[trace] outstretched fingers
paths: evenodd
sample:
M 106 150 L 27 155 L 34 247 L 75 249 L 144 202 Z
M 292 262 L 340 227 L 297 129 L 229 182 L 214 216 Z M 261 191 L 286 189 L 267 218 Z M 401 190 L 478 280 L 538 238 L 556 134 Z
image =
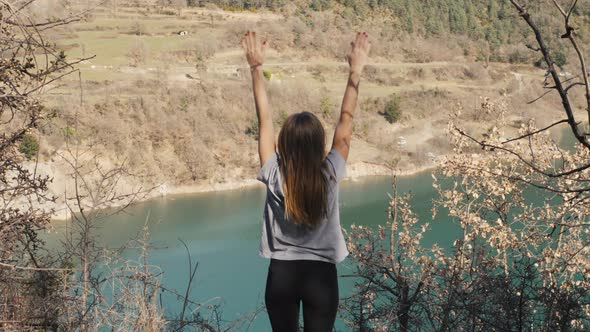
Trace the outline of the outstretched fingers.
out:
M 242 37 L 240 42 L 242 47 L 245 52 L 249 51 L 248 50 L 248 48 L 246 38 L 247 38 L 246 35 L 243 37 Z
M 365 50 L 367 50 L 369 42 L 368 41 L 368 35 L 365 31 L 363 34 L 362 43 L 362 48 Z
M 355 50 L 356 49 L 360 49 L 368 51 L 371 48 L 370 43 L 368 40 L 368 34 L 365 32 L 357 32 L 357 34 L 355 40 L 351 42 L 351 46 L 350 50 L 351 52 Z
M 365 32 L 357 32 L 357 37 L 355 42 L 351 43 L 353 46 L 353 50 L 355 47 L 367 53 L 371 49 L 371 45 L 368 39 L 369 35 Z
M 258 50 L 259 46 L 258 47 L 256 32 L 254 31 L 249 35 L 251 35 L 252 45 L 252 49 L 254 49 Z
M 265 40 L 260 43 L 258 42 L 257 33 L 254 31 L 250 31 L 248 30 L 244 36 L 241 41 L 242 47 L 243 47 L 245 51 L 264 51 L 268 46 L 268 42 L 269 41 Z
M 249 30 L 246 34 L 246 39 L 247 43 L 248 51 L 251 51 L 253 48 L 252 38 L 252 34 Z

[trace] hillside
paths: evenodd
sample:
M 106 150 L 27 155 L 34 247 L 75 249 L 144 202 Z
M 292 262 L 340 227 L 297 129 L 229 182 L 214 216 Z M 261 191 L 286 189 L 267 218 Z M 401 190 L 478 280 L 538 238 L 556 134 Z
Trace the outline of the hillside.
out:
M 71 59 L 96 55 L 79 65 L 81 81 L 74 74 L 46 92 L 46 105 L 55 113 L 35 135 L 41 142 L 41 170 L 53 174 L 53 193 L 63 194 L 65 187 L 71 190 L 70 169 L 62 158 L 73 142 L 80 142 L 83 150 L 90 150 L 107 166 L 124 162 L 133 175 L 120 180 L 122 191 L 136 185 L 158 188 L 154 194 L 224 189 L 252 183 L 259 166 L 255 139 L 256 117 L 244 60 L 238 46 L 241 33 L 252 28 L 268 37 L 272 48 L 265 66 L 269 79 L 267 83 L 277 130 L 288 114 L 305 110 L 314 112 L 321 118 L 331 139 L 346 78 L 346 64 L 342 59 L 352 32 L 361 29 L 369 32 L 374 41 L 373 55 L 364 75 L 348 170 L 349 177 L 376 174 L 407 173 L 433 166 L 437 158 L 451 153 L 445 134 L 449 118 L 460 110 L 459 123 L 479 136 L 487 132 L 485 102 L 505 103 L 514 129 L 533 118 L 540 125 L 548 124 L 559 111 L 557 99 L 550 95 L 531 106 L 526 103 L 542 94 L 544 71 L 533 66 L 537 56 L 520 43 L 508 42 L 516 34 L 527 35 L 515 14 L 504 7 L 497 9 L 506 11 L 505 22 L 511 23 L 500 43 L 452 28 L 442 16 L 440 34 L 425 31 L 426 8 L 432 8 L 459 1 L 440 1 L 433 7 L 420 2 L 379 1 L 367 2 L 330 2 L 328 7 L 317 7 L 318 1 L 287 3 L 269 1 L 263 6 L 239 6 L 239 2 L 193 7 L 176 7 L 119 5 L 94 8 L 87 19 L 64 27 L 52 37 Z M 394 3 L 414 3 L 412 29 L 399 28 Z M 396 122 L 389 123 L 383 114 L 389 105 L 400 115 Z M 566 60 L 572 55 L 564 51 L 563 75 L 573 72 Z M 477 13 L 485 3 L 464 1 L 474 4 Z M 485 32 L 484 17 L 479 17 L 477 23 Z M 389 8 L 390 12 L 379 13 L 381 8 Z M 355 15 L 347 17 L 352 7 Z

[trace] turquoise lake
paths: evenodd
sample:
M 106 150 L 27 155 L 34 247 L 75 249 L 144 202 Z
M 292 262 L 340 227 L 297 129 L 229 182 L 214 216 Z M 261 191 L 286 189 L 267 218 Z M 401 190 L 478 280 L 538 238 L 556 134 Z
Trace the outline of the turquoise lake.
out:
M 227 322 L 243 317 L 264 306 L 264 290 L 269 260 L 257 256 L 262 224 L 262 209 L 265 197 L 265 188 L 261 185 L 244 189 L 209 193 L 162 197 L 137 204 L 101 223 L 95 233 L 101 246 L 117 248 L 138 235 L 148 219 L 151 245 L 155 248 L 149 251 L 149 263 L 159 267 L 163 271 L 162 282 L 165 287 L 184 293 L 189 276 L 187 251 L 181 241 L 188 246 L 192 258 L 199 263 L 195 281 L 191 288 L 190 299 L 196 303 L 221 304 L 223 320 Z M 364 177 L 357 181 L 349 180 L 343 181 L 340 186 L 340 214 L 342 227 L 347 230 L 352 224 L 376 227 L 387 222 L 388 193 L 392 193 L 391 176 Z M 442 248 L 450 248 L 460 229 L 442 212 L 432 221 L 431 209 L 436 193 L 432 185 L 432 171 L 426 171 L 415 175 L 398 178 L 398 193 L 412 193 L 411 205 L 421 221 L 431 223 L 422 242 L 426 248 L 437 242 Z M 341 299 L 352 292 L 354 279 L 341 276 L 353 273 L 352 261 L 348 258 L 338 266 L 340 293 Z M 171 315 L 178 314 L 182 304 L 177 298 L 169 293 L 163 293 L 162 298 L 163 309 Z M 54 222 L 54 232 L 44 235 L 50 248 L 56 248 L 67 222 Z M 271 331 L 266 313 L 261 310 L 247 331 Z M 565 127 L 561 136 L 561 145 L 571 150 L 574 139 Z M 123 253 L 123 258 L 134 260 L 139 256 L 137 251 L 129 250 Z M 339 318 L 336 323 L 336 331 L 349 331 Z
M 155 248 L 149 252 L 149 263 L 160 267 L 163 271 L 162 280 L 164 286 L 184 293 L 189 276 L 187 252 L 181 240 L 187 244 L 192 257 L 199 265 L 190 296 L 192 301 L 212 304 L 221 303 L 224 320 L 230 321 L 251 313 L 264 304 L 264 291 L 267 269 L 269 261 L 258 256 L 265 188 L 261 185 L 253 187 L 230 191 L 164 197 L 136 204 L 122 213 L 102 222 L 96 232 L 101 245 L 113 248 L 120 246 L 141 232 L 148 216 L 151 243 Z M 346 180 L 341 183 L 340 194 L 341 224 L 347 230 L 352 224 L 374 226 L 387 223 L 388 194 L 392 192 L 390 176 L 364 177 L 358 181 Z M 400 177 L 398 181 L 398 192 L 403 193 L 412 192 L 412 207 L 422 222 L 429 222 L 430 226 L 422 242 L 426 248 L 437 242 L 443 248 L 450 248 L 459 231 L 458 227 L 441 212 L 433 221 L 431 213 L 432 200 L 436 197 L 430 170 L 412 176 Z M 180 310 L 181 302 L 169 293 L 164 293 L 162 297 L 163 306 L 168 313 L 175 314 Z M 270 331 L 267 314 L 262 309 L 248 331 Z M 53 248 L 63 232 L 64 222 L 54 222 L 53 226 L 57 232 L 45 236 Z M 353 279 L 339 277 L 341 299 L 352 291 Z M 348 258 L 338 266 L 339 276 L 353 273 L 351 262 Z M 573 141 L 571 134 L 563 136 L 562 143 L 571 148 Z M 137 251 L 124 252 L 125 258 L 137 259 Z M 335 327 L 339 332 L 348 330 L 339 319 Z
M 184 293 L 189 274 L 187 252 L 180 240 L 184 241 L 189 248 L 192 257 L 199 265 L 191 293 L 191 300 L 198 302 L 221 303 L 225 320 L 232 320 L 252 312 L 264 303 L 264 288 L 269 260 L 257 256 L 261 231 L 262 209 L 265 197 L 265 189 L 262 185 L 254 187 L 231 191 L 164 197 L 136 204 L 121 214 L 114 216 L 100 224 L 100 228 L 96 231 L 101 245 L 114 248 L 122 245 L 141 231 L 149 215 L 150 242 L 155 248 L 149 252 L 149 262 L 160 267 L 164 271 L 162 282 L 167 287 Z M 387 221 L 388 193 L 392 192 L 391 177 L 387 176 L 365 177 L 358 181 L 342 181 L 340 188 L 341 223 L 344 228 L 349 228 L 352 224 L 377 226 Z M 423 221 L 431 222 L 431 228 L 423 242 L 427 246 L 437 243 L 444 247 L 449 247 L 454 239 L 457 229 L 450 221 L 439 217 L 432 222 L 431 207 L 435 192 L 432 186 L 431 172 L 425 172 L 412 176 L 398 178 L 399 193 L 412 192 L 413 208 Z M 261 311 L 249 331 L 270 331 L 266 313 Z M 177 313 L 181 305 L 172 295 L 164 293 L 163 298 L 164 308 L 170 313 Z M 339 282 L 341 299 L 352 291 L 353 279 L 340 277 Z M 49 235 L 50 242 L 56 243 L 66 222 L 55 222 L 54 227 L 57 232 Z M 347 275 L 353 271 L 347 259 L 337 267 L 339 275 Z M 130 258 L 137 258 L 137 252 L 130 251 L 124 254 Z M 338 321 L 337 330 L 347 329 Z

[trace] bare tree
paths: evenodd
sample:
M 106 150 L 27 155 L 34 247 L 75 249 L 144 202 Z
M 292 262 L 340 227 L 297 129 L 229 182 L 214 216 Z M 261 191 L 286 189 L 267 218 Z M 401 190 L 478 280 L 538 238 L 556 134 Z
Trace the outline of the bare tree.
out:
M 31 1 L 16 3 L 0 1 L 0 88 L 0 289 L 0 327 L 6 328 L 25 329 L 42 327 L 53 329 L 57 313 L 44 304 L 51 302 L 52 290 L 63 272 L 67 273 L 68 269 L 46 267 L 44 258 L 39 251 L 41 243 L 37 233 L 46 226 L 52 212 L 39 209 L 41 205 L 56 199 L 46 193 L 50 177 L 38 175 L 36 162 L 38 155 L 36 144 L 24 144 L 25 141 L 36 141 L 36 128 L 48 114 L 37 96 L 59 79 L 76 71 L 75 64 L 88 59 L 68 60 L 64 53 L 49 46 L 43 35 L 43 31 L 83 19 L 85 12 L 62 18 L 53 18 L 38 22 L 28 11 Z M 23 153 L 35 161 L 26 165 Z
M 62 328 L 69 330 L 96 331 L 98 327 L 103 326 L 113 330 L 169 331 L 182 331 L 195 328 L 204 331 L 227 331 L 241 327 L 255 319 L 258 311 L 239 319 L 224 323 L 222 316 L 222 307 L 218 297 L 202 302 L 191 300 L 191 290 L 194 284 L 198 265 L 192 258 L 187 246 L 183 243 L 187 251 L 188 280 L 184 292 L 168 287 L 161 280 L 166 271 L 148 262 L 149 250 L 153 248 L 149 239 L 149 213 L 143 229 L 138 236 L 117 248 L 105 248 L 95 231 L 112 216 L 124 212 L 131 204 L 146 197 L 156 188 L 130 187 L 121 183 L 137 176 L 129 172 L 124 161 L 118 163 L 114 166 L 105 166 L 93 145 L 85 146 L 81 139 L 75 135 L 70 137 L 72 144 L 68 143 L 64 153 L 59 155 L 70 165 L 74 185 L 71 193 L 66 192 L 66 203 L 71 213 L 59 260 L 75 268 L 64 283 L 58 302 Z M 162 298 L 163 293 L 171 294 L 183 305 L 179 315 L 166 313 Z M 130 250 L 139 252 L 139 257 L 131 259 L 122 259 L 122 254 Z
M 584 89 L 585 111 L 590 110 L 588 74 L 583 52 L 577 40 L 574 23 L 578 1 L 573 0 L 566 9 L 555 0 L 549 3 L 564 20 L 563 36 L 578 56 L 579 74 L 571 78 L 562 78 L 557 71 L 546 38 L 524 4 L 511 0 L 513 6 L 533 31 L 538 46 L 529 48 L 542 54 L 547 67 L 545 87 L 548 91 L 531 103 L 556 90 L 559 96 L 565 117 L 539 129 L 532 120 L 522 125 L 516 138 L 507 139 L 505 133 L 510 106 L 503 100 L 484 99 L 480 112 L 488 114 L 489 129 L 482 133 L 469 133 L 455 124 L 455 117 L 449 123 L 448 132 L 455 154 L 443 159 L 434 183 L 438 196 L 433 214 L 444 213 L 451 218 L 458 235 L 452 247 L 445 250 L 435 247 L 426 250 L 420 246 L 421 233 L 393 227 L 394 222 L 376 230 L 354 228 L 349 236 L 349 246 L 360 280 L 350 303 L 357 310 L 346 315 L 349 325 L 360 329 L 412 331 L 562 331 L 590 329 L 590 206 L 587 202 L 590 197 L 590 150 L 588 126 L 578 119 L 572 98 L 573 89 Z M 565 148 L 550 138 L 548 130 L 562 124 L 567 124 L 577 143 L 573 149 Z M 394 272 L 401 263 L 391 260 L 384 247 L 397 245 L 409 234 L 408 245 L 396 256 L 410 265 L 404 274 Z M 394 193 L 390 203 L 400 211 L 410 210 Z M 409 317 L 397 315 L 403 307 L 410 306 Z M 417 252 L 426 252 L 424 256 L 415 256 Z M 410 225 L 420 225 L 410 218 Z
M 547 91 L 537 98 L 528 103 L 534 103 L 554 91 L 558 93 L 563 107 L 564 117 L 543 128 L 529 128 L 516 138 L 507 139 L 492 143 L 488 140 L 481 139 L 456 126 L 455 131 L 488 150 L 501 150 L 513 156 L 525 167 L 542 176 L 543 180 L 539 182 L 533 182 L 525 177 L 518 179 L 522 182 L 553 191 L 560 191 L 576 193 L 590 191 L 590 187 L 582 185 L 583 181 L 577 178 L 579 174 L 590 168 L 589 160 L 578 160 L 569 163 L 565 160 L 561 160 L 561 166 L 553 168 L 543 168 L 535 158 L 534 153 L 526 154 L 520 152 L 514 146 L 519 142 L 525 141 L 536 135 L 540 135 L 552 128 L 562 124 L 567 124 L 576 140 L 584 149 L 590 150 L 590 99 L 590 89 L 589 74 L 583 51 L 577 40 L 576 31 L 572 22 L 578 1 L 574 0 L 565 11 L 557 0 L 551 0 L 557 14 L 563 17 L 565 30 L 561 38 L 568 40 L 570 45 L 576 53 L 579 67 L 579 74 L 569 78 L 562 78 L 557 69 L 548 45 L 547 38 L 543 34 L 524 4 L 511 0 L 512 4 L 534 33 L 537 46 L 527 45 L 530 50 L 541 53 L 547 68 L 544 87 Z M 580 121 L 576 118 L 575 109 L 571 94 L 574 88 L 580 88 L 584 90 L 585 110 L 588 115 L 587 123 Z M 582 186 L 568 187 L 560 189 L 552 187 L 553 179 L 566 178 Z
M 418 225 L 418 219 L 409 206 L 410 195 L 400 196 L 397 190 L 397 180 L 394 176 L 392 187 L 393 191 L 388 209 L 388 221 L 385 227 L 381 226 L 374 232 L 370 227 L 353 225 L 349 234 L 349 247 L 353 260 L 359 263 L 352 277 L 357 277 L 356 292 L 350 297 L 345 299 L 343 307 L 348 314 L 347 320 L 350 326 L 361 331 L 411 331 L 422 327 L 421 321 L 426 314 L 423 309 L 428 307 L 425 294 L 433 273 L 432 266 L 425 255 L 427 254 L 420 244 L 422 238 L 429 225 Z
M 433 215 L 444 213 L 454 222 L 445 226 L 458 235 L 452 246 L 444 249 L 437 246 L 425 249 L 420 240 L 429 234 L 428 224 L 416 219 L 406 198 L 397 195 L 395 186 L 390 202 L 388 223 L 376 229 L 355 225 L 348 235 L 349 250 L 356 269 L 352 275 L 358 278 L 354 294 L 344 301 L 344 318 L 351 327 L 361 330 L 392 331 L 559 331 L 582 330 L 590 327 L 590 233 L 588 229 L 590 209 L 584 196 L 563 190 L 573 185 L 569 179 L 557 178 L 551 185 L 553 190 L 522 183 L 521 178 L 528 177 L 531 183 L 543 183 L 543 175 L 522 166 L 512 155 L 502 150 L 487 151 L 483 156 L 473 153 L 474 142 L 455 130 L 455 126 L 451 121 L 448 132 L 456 155 L 442 159 L 438 176 L 434 175 L 434 185 L 438 192 Z M 518 153 L 534 151 L 536 162 L 544 167 L 555 167 L 557 157 L 570 162 L 580 159 L 588 160 L 590 153 L 579 145 L 576 151 L 563 150 L 547 135 L 535 135 L 519 147 Z M 483 102 L 495 119 L 486 138 L 489 142 L 501 142 L 503 135 L 501 129 L 507 109 L 505 103 L 489 101 Z M 534 130 L 531 125 L 521 128 L 521 133 Z M 579 172 L 580 179 L 588 178 L 587 172 Z
M 104 219 L 123 210 L 136 200 L 145 197 L 151 188 L 132 187 L 127 189 L 120 183 L 134 176 L 127 170 L 125 160 L 108 167 L 94 148 L 75 135 L 76 130 L 66 136 L 66 150 L 59 155 L 70 165 L 74 191 L 65 193 L 65 201 L 72 214 L 63 251 L 58 254 L 45 252 L 39 233 L 44 230 L 53 211 L 41 209 L 42 204 L 56 200 L 47 194 L 48 176 L 41 176 L 37 170 L 38 145 L 28 143 L 38 141 L 36 129 L 49 114 L 37 97 L 61 78 L 78 70 L 73 65 L 90 58 L 69 61 L 65 54 L 50 47 L 43 35 L 43 31 L 82 19 L 84 12 L 66 18 L 38 21 L 28 14 L 27 8 L 33 1 L 23 2 L 16 6 L 9 2 L 0 0 L 0 139 L 0 329 L 24 331 L 35 330 L 96 330 L 100 326 L 109 326 L 116 330 L 124 329 L 151 331 L 196 329 L 214 331 L 225 331 L 251 322 L 256 314 L 223 325 L 220 305 L 207 306 L 187 299 L 198 267 L 189 257 L 189 284 L 184 293 L 164 287 L 161 282 L 162 270 L 146 263 L 149 245 L 147 226 L 137 239 L 113 252 L 101 246 L 95 234 L 96 229 Z M 177 295 L 183 304 L 183 313 L 179 319 L 165 318 L 159 295 L 164 291 Z M 121 261 L 116 254 L 128 248 L 138 248 L 141 254 L 138 260 Z M 83 107 L 83 93 L 79 100 Z

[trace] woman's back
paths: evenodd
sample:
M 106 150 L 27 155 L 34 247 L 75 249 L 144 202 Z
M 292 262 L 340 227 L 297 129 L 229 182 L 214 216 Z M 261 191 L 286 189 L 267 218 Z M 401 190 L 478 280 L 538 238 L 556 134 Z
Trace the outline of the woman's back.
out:
M 328 189 L 326 204 L 326 217 L 313 227 L 300 223 L 296 223 L 285 218 L 285 196 L 283 186 L 283 180 L 279 166 L 281 161 L 279 156 L 276 152 L 265 162 L 258 175 L 257 179 L 266 184 L 267 192 L 263 215 L 262 233 L 259 254 L 263 257 L 286 260 L 316 260 L 337 263 L 341 262 L 348 254 L 343 236 L 341 231 L 339 218 L 338 189 L 340 180 L 346 176 L 345 161 L 339 153 L 333 149 L 328 154 L 326 158 L 326 167 L 324 173 Z M 305 181 L 305 179 L 294 179 L 298 181 Z

